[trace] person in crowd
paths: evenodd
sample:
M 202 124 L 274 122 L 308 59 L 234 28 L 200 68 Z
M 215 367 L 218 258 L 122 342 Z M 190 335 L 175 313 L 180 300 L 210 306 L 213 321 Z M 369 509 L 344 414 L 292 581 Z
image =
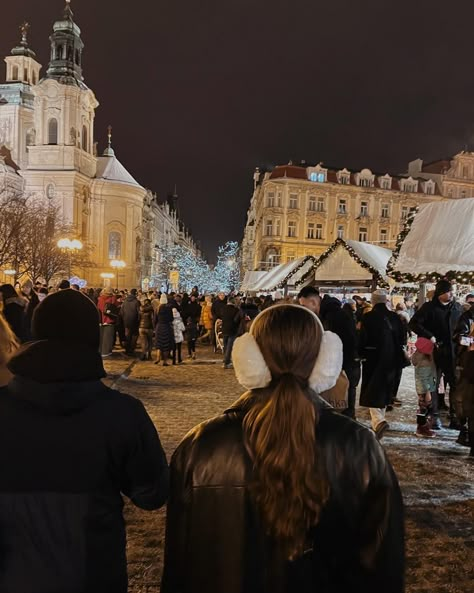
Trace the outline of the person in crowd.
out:
M 276 303 L 275 302 L 271 294 L 268 294 L 263 297 L 263 300 L 261 304 L 260 309 L 262 311 L 274 305 Z
M 420 336 L 415 343 L 416 350 L 412 356 L 412 363 L 415 368 L 415 383 L 418 400 L 417 425 L 416 436 L 430 438 L 435 437 L 435 432 L 431 429 L 432 403 L 433 394 L 436 390 L 436 384 L 437 374 L 433 356 L 434 345 L 432 341 Z
M 21 287 L 21 295 L 27 300 L 27 304 L 25 314 L 25 339 L 30 341 L 31 337 L 31 324 L 33 313 L 36 307 L 40 302 L 31 280 L 26 280 Z
M 69 280 L 65 279 L 64 279 L 59 283 L 58 288 L 59 290 L 63 290 L 70 289 L 71 287 Z
M 199 297 L 199 288 L 196 286 L 192 287 L 191 296 L 194 296 L 197 300 Z
M 362 378 L 360 398 L 360 405 L 370 409 L 371 425 L 377 437 L 381 439 L 389 426 L 385 418 L 386 408 L 392 400 L 399 371 L 405 365 L 405 358 L 403 349 L 405 344 L 405 335 L 401 321 L 398 315 L 387 308 L 388 294 L 385 290 L 380 289 L 373 292 L 371 298 L 373 309 L 362 317 L 359 338 L 359 353 L 362 360 Z
M 402 321 L 407 327 L 408 329 L 408 324 L 410 320 L 410 317 L 407 311 L 407 308 L 404 302 L 398 302 L 395 308 L 395 312 L 399 315 Z
M 461 431 L 457 441 L 458 444 L 470 447 L 470 456 L 474 456 L 474 325 L 473 323 L 469 335 L 464 337 L 464 341 L 466 346 L 460 354 L 458 361 L 459 377 L 459 383 L 456 392 L 456 398 L 460 412 L 460 417 L 466 418 L 466 431 Z
M 186 332 L 186 336 L 188 352 L 188 359 L 196 359 L 196 343 L 199 335 L 198 328 L 198 324 L 195 317 L 189 315 L 186 319 L 186 327 L 185 325 Z M 190 309 L 188 307 L 186 310 Z
M 0 313 L 0 391 L 9 383 L 13 376 L 6 366 L 19 347 L 19 342 L 16 336 L 10 326 L 2 315 Z
M 134 355 L 139 333 L 140 302 L 137 298 L 137 289 L 133 288 L 123 301 L 120 311 L 125 332 L 125 351 L 127 355 L 132 356 Z
M 215 352 L 217 352 L 216 335 L 215 330 L 215 326 L 218 321 L 222 321 L 224 311 L 226 307 L 227 302 L 227 298 L 224 292 L 222 291 L 218 293 L 216 300 L 214 299 L 211 310 L 214 326 L 211 336 L 212 344 Z
M 27 340 L 28 336 L 26 316 L 26 313 L 28 302 L 25 298 L 19 296 L 11 284 L 5 284 L 0 286 L 0 299 L 3 305 L 3 313 L 4 317 L 19 341 L 22 342 Z
M 110 389 L 100 380 L 106 375 L 99 351 L 100 331 L 98 310 L 88 298 L 75 290 L 64 290 L 48 296 L 35 310 L 32 322 L 33 341 L 20 349 L 7 364 L 13 376 L 0 400 L 1 494 L 0 521 L 2 525 L 2 565 L 0 571 L 0 591 L 52 592 L 93 591 L 123 593 L 127 592 L 126 544 L 122 494 L 144 510 L 158 509 L 166 503 L 168 489 L 168 471 L 166 458 L 154 425 L 141 402 L 130 396 Z M 74 318 L 74 332 L 65 320 Z
M 157 313 L 155 313 L 155 332 L 156 346 L 158 353 L 158 357 L 154 364 L 157 364 L 162 361 L 163 366 L 168 366 L 168 359 L 170 354 L 174 349 L 173 309 L 168 303 L 168 299 L 166 294 L 162 292 L 160 299 L 160 306 Z
M 360 362 L 358 358 L 355 321 L 342 311 L 341 304 L 337 298 L 325 295 L 320 303 L 318 318 L 319 317 L 323 325 L 324 329 L 331 331 L 340 337 L 343 345 L 343 363 L 342 367 L 349 381 L 348 398 L 348 405 L 344 413 L 355 420 L 356 389 L 360 379 Z
M 453 289 L 451 283 L 446 280 L 440 280 L 436 285 L 432 300 L 423 304 L 410 320 L 409 329 L 421 337 L 429 339 L 435 343 L 434 358 L 437 369 L 437 392 L 433 398 L 433 429 L 438 429 L 442 427 L 438 411 L 448 408 L 444 400 L 444 394 L 439 393 L 439 386 L 442 376 L 444 376 L 444 385 L 449 384 L 450 409 L 450 428 L 459 430 L 461 427 L 456 416 L 454 408 L 455 372 L 455 345 L 452 338 L 458 321 L 462 313 L 462 306 L 453 299 Z
M 126 347 L 126 334 L 124 324 L 124 320 L 122 314 L 122 308 L 125 297 L 123 291 L 119 291 L 121 292 L 116 293 L 116 304 L 119 310 L 118 318 L 116 324 L 116 330 L 119 340 L 121 347 L 125 349 Z
M 41 287 L 38 291 L 37 295 L 39 303 L 43 301 L 41 300 L 44 300 L 48 294 L 48 289 L 45 287 Z
M 464 312 L 469 311 L 474 303 L 474 293 L 471 293 L 466 295 L 465 300 L 462 306 Z
M 306 286 L 300 290 L 297 296 L 299 304 L 304 307 L 308 309 L 318 316 L 321 304 L 321 299 L 320 294 L 318 289 L 312 286 Z
M 213 341 L 212 336 L 214 332 L 214 322 L 212 314 L 212 298 L 210 295 L 206 295 L 203 304 L 201 308 L 201 313 L 200 324 L 203 328 L 204 333 L 200 338 L 201 342 L 209 341 L 212 345 Z
M 116 325 L 120 311 L 114 291 L 111 287 L 107 287 L 102 290 L 97 303 L 97 307 L 100 313 L 101 321 L 101 353 L 103 357 L 107 357 L 111 355 L 115 344 L 116 336 Z
M 348 298 L 350 299 L 346 299 L 346 300 L 342 306 L 342 310 L 354 321 L 354 327 L 356 323 L 356 312 L 357 308 L 355 299 Z
M 341 371 L 342 345 L 336 336 L 324 331 L 317 317 L 309 309 L 293 305 L 279 305 L 264 310 L 253 322 L 250 332 L 235 341 L 233 360 L 238 380 L 248 391 L 224 413 L 194 428 L 180 444 L 171 461 L 171 488 L 168 506 L 162 593 L 238 593 L 341 592 L 353 591 L 400 593 L 404 591 L 404 545 L 403 504 L 397 479 L 383 450 L 371 431 L 327 405 L 317 394 L 334 386 Z
M 187 305 L 182 307 L 182 318 L 188 320 L 186 319 L 191 318 L 198 326 L 201 316 L 201 306 L 198 301 L 196 296 L 192 293 L 187 304 Z
M 232 368 L 232 364 L 231 360 L 233 345 L 240 332 L 242 332 L 242 322 L 244 317 L 242 312 L 236 305 L 234 297 L 229 297 L 222 315 L 222 332 L 224 344 L 224 361 L 223 365 L 226 370 Z
M 241 308 L 245 316 L 249 318 L 250 321 L 253 321 L 259 313 L 259 309 L 255 299 L 249 296 L 241 306 Z
M 146 298 L 140 308 L 139 329 L 139 334 L 141 345 L 141 360 L 143 361 L 147 360 L 152 361 L 153 336 L 154 326 L 154 312 L 151 300 Z
M 184 341 L 184 333 L 185 329 L 186 329 L 181 316 L 177 308 L 172 308 L 173 316 L 173 322 L 174 342 L 174 346 L 172 354 L 172 364 L 174 365 L 183 363 L 182 356 L 182 345 Z

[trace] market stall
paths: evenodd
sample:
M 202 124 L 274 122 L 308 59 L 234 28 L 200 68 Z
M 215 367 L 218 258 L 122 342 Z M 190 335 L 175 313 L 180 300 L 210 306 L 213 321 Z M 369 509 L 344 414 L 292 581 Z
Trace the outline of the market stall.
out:
M 246 292 L 259 293 L 268 293 L 280 290 L 287 290 L 288 287 L 294 285 L 311 269 L 315 262 L 314 256 L 305 256 L 295 260 L 279 265 L 267 272 L 254 283 L 246 287 Z

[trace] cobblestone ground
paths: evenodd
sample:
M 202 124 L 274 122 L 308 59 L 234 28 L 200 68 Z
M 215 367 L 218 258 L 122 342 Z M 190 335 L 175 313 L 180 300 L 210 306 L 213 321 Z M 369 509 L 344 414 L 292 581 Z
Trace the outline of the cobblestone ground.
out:
M 399 393 L 404 405 L 387 414 L 391 429 L 382 442 L 396 470 L 403 492 L 406 508 L 407 550 L 407 593 L 472 593 L 474 589 L 474 461 L 467 457 L 469 450 L 456 444 L 456 432 L 445 429 L 434 439 L 420 439 L 414 436 L 415 426 L 414 422 L 415 404 L 413 369 L 407 368 L 404 373 Z M 186 361 L 183 365 L 165 368 L 152 363 L 135 361 L 116 353 L 104 363 L 109 374 L 105 382 L 118 389 L 136 396 L 144 403 L 160 434 L 168 459 L 187 431 L 198 423 L 222 411 L 240 396 L 242 390 L 236 381 L 233 371 L 223 369 L 219 357 L 211 353 L 209 348 L 201 348 L 195 361 Z M 165 511 L 144 512 L 127 503 L 126 516 L 128 528 L 128 562 L 131 593 L 158 593 L 162 567 Z M 357 414 L 361 422 L 367 423 L 368 413 L 362 408 Z

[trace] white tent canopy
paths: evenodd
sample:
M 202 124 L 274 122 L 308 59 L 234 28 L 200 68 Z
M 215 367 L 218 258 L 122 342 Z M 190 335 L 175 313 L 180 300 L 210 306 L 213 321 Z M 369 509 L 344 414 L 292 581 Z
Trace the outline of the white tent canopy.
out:
M 399 253 L 394 262 L 393 271 L 403 274 L 420 275 L 433 273 L 444 274 L 451 272 L 474 272 L 474 198 L 462 199 L 431 203 L 422 205 L 415 216 L 409 231 L 402 244 Z
M 246 292 L 252 290 L 251 287 L 268 273 L 264 271 L 246 271 L 240 288 L 240 292 Z
M 315 261 L 313 256 L 305 256 L 287 263 L 278 265 L 256 281 L 253 285 L 248 286 L 246 290 L 252 292 L 270 292 L 282 287 L 287 284 L 295 283 L 307 272 L 311 269 Z
M 346 243 L 357 253 L 358 257 L 380 273 L 379 274 L 385 278 L 387 274 L 387 265 L 392 255 L 392 250 L 368 243 L 351 240 L 347 240 Z

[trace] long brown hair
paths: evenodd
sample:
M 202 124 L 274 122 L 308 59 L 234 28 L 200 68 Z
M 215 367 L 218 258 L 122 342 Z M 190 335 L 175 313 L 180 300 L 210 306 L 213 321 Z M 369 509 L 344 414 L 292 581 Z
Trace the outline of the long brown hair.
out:
M 254 463 L 254 480 L 251 486 L 251 493 L 256 503 L 268 533 L 278 541 L 287 557 L 291 559 L 303 552 L 307 531 L 318 522 L 321 510 L 329 495 L 329 487 L 322 464 L 319 458 L 316 438 L 317 410 L 310 398 L 308 380 L 318 355 L 322 336 L 321 326 L 309 311 L 290 305 L 281 305 L 268 309 L 255 320 L 252 331 L 272 375 L 272 382 L 268 389 L 254 391 L 254 402 L 243 421 L 245 443 Z

